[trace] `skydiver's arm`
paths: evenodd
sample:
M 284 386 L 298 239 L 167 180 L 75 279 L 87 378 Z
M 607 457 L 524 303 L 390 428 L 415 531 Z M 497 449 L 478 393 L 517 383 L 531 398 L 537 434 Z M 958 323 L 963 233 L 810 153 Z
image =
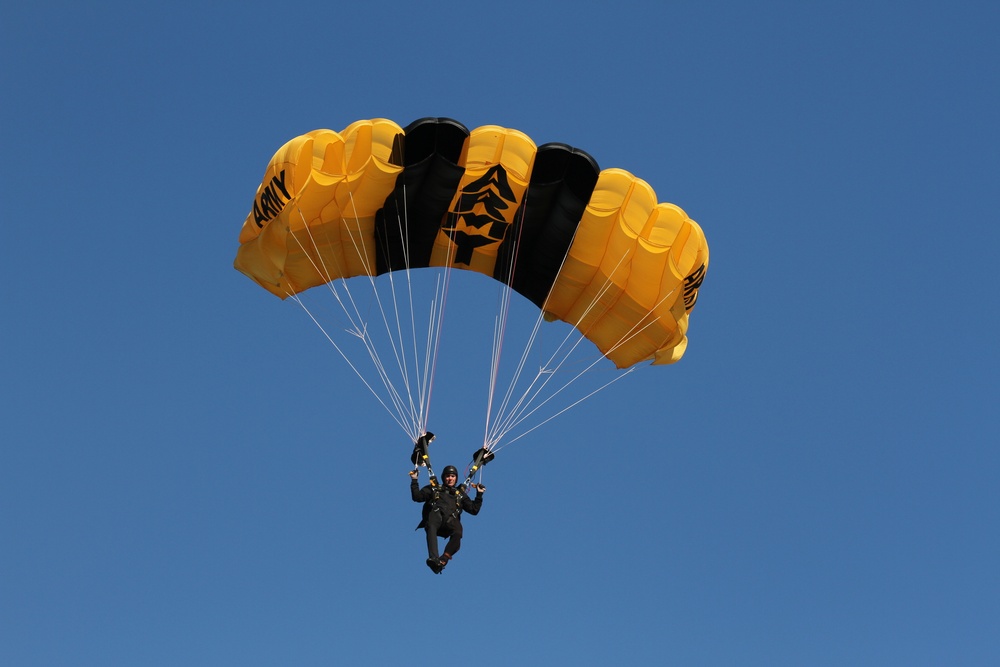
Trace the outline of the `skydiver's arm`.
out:
M 412 500 L 415 502 L 426 502 L 433 499 L 433 491 L 430 485 L 420 488 L 417 480 L 411 478 L 410 488 Z
M 483 500 L 483 491 L 479 491 L 477 486 L 477 494 L 475 499 L 470 499 L 467 495 L 463 495 L 462 502 L 462 509 L 472 515 L 477 515 L 481 508 Z

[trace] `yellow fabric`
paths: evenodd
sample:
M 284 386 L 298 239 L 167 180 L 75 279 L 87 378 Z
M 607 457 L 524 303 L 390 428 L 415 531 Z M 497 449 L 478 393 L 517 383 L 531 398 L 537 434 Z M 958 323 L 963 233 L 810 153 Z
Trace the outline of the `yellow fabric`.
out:
M 293 139 L 282 147 L 271 160 L 255 198 L 254 207 L 243 225 L 235 266 L 269 291 L 283 298 L 338 278 L 374 273 L 374 217 L 392 190 L 401 166 L 392 163 L 393 140 L 403 132 L 398 125 L 386 119 L 357 121 L 340 133 L 327 130 L 317 130 Z
M 566 321 L 576 327 L 621 369 L 650 358 L 657 364 L 672 364 L 682 356 L 687 344 L 686 334 L 688 319 L 686 305 L 693 305 L 708 258 L 708 248 L 702 229 L 674 204 L 657 204 L 655 193 L 647 183 L 620 169 L 602 170 L 567 257 L 545 304 L 546 315 Z

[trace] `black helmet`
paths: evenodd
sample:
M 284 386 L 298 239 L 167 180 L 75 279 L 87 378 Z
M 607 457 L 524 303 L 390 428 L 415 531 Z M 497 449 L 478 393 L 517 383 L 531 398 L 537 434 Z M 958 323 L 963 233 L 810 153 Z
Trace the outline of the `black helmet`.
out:
M 442 474 L 442 478 L 446 477 L 450 474 L 454 474 L 457 479 L 458 475 L 458 471 L 456 467 L 452 465 L 447 465 L 443 470 Z

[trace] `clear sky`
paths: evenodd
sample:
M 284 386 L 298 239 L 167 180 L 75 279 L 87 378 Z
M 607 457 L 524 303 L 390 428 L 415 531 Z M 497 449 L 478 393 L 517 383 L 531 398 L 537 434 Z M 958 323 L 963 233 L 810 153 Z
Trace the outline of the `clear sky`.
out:
M 3 216 L 0 379 L 0 665 L 413 665 L 450 656 L 480 665 L 1000 665 L 1000 522 L 996 276 L 1000 10 L 993 2 L 387 2 L 5 3 L 0 20 L 0 124 Z M 282 142 L 314 128 L 342 129 L 358 118 L 388 117 L 404 125 L 425 115 L 518 128 L 540 143 L 557 140 L 587 149 L 602 166 L 631 169 L 703 226 L 713 252 L 683 361 L 672 367 L 645 367 L 502 451 L 487 471 L 483 513 L 467 519 L 464 549 L 440 577 L 429 572 L 408 485 L 410 443 L 298 307 L 266 293 L 232 268 L 238 234 L 268 160 Z M 442 362 L 431 418 L 436 466 L 465 464 L 484 428 L 480 394 L 486 367 Z M 481 301 L 470 286 L 445 317 L 449 351 L 487 334 L 465 314 Z

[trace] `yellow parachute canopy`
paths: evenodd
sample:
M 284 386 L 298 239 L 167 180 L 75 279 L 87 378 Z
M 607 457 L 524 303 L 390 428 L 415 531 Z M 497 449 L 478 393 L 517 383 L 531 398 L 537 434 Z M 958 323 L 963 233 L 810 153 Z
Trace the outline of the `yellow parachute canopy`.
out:
M 418 267 L 446 266 L 479 272 L 509 285 L 543 310 L 546 318 L 567 321 L 621 369 L 646 360 L 665 365 L 679 360 L 686 348 L 688 321 L 708 266 L 708 244 L 700 227 L 675 204 L 661 203 L 648 183 L 619 168 L 600 171 L 591 155 L 562 143 L 538 146 L 520 131 L 489 125 L 470 131 L 452 119 L 424 118 L 404 128 L 387 119 L 361 120 L 338 132 L 319 129 L 288 141 L 271 159 L 240 235 L 235 267 L 281 299 L 338 279 Z

